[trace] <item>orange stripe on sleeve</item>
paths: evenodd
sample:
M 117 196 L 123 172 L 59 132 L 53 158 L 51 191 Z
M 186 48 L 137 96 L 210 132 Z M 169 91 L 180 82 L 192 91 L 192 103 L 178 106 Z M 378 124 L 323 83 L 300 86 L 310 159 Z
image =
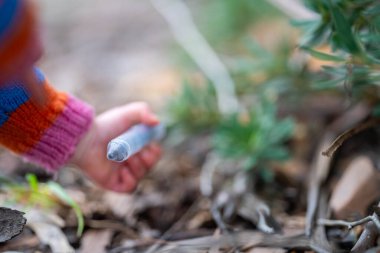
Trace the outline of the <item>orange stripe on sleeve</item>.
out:
M 0 127 L 0 144 L 6 146 L 13 151 L 17 153 L 24 153 L 30 150 L 40 139 L 44 133 L 54 122 L 58 116 L 62 113 L 66 106 L 68 99 L 68 95 L 62 92 L 58 92 L 51 87 L 50 87 L 46 81 L 43 86 L 47 96 L 47 103 L 43 106 L 36 105 L 32 100 L 29 100 L 18 108 L 11 114 L 9 119 Z

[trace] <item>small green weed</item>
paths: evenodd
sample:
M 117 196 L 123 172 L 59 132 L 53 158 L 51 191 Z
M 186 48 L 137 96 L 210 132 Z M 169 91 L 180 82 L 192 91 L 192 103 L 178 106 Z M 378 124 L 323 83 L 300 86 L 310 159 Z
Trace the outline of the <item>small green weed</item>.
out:
M 55 182 L 51 181 L 44 183 L 39 183 L 35 174 L 27 174 L 26 177 L 27 184 L 17 183 L 7 178 L 2 177 L 0 178 L 1 186 L 0 190 L 7 195 L 7 203 L 3 203 L 11 206 L 16 204 L 18 205 L 24 206 L 26 213 L 29 208 L 39 208 L 49 210 L 51 210 L 63 203 L 73 209 L 76 215 L 78 223 L 77 232 L 77 236 L 81 236 L 84 229 L 84 219 L 83 214 L 79 206 L 67 193 L 62 186 Z

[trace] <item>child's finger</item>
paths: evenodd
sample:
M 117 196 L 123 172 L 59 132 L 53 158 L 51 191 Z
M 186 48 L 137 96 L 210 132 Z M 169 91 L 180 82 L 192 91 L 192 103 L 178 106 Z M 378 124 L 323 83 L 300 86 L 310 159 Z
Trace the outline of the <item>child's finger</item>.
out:
M 159 157 L 161 156 L 162 150 L 160 145 L 158 144 L 160 143 L 154 142 L 150 143 L 147 147 L 147 149 L 154 153 Z
M 146 103 L 142 102 L 136 102 L 127 105 L 115 108 L 99 116 L 97 119 L 100 124 L 107 125 L 112 125 L 109 130 L 106 136 L 114 137 L 123 133 L 132 126 L 137 124 L 142 123 L 149 125 L 154 125 L 160 122 L 158 119 L 151 111 L 149 107 Z
M 141 160 L 145 166 L 145 167 L 149 169 L 153 167 L 153 165 L 157 162 L 160 157 L 160 151 L 155 147 L 151 145 L 149 145 L 141 151 L 139 155 L 141 159 Z
M 158 119 L 151 110 L 147 103 L 143 102 L 136 102 L 129 104 L 120 108 L 120 113 L 119 117 L 126 123 L 126 127 L 128 128 L 133 125 L 141 123 L 152 125 L 159 123 Z
M 134 191 L 137 185 L 137 181 L 136 179 L 129 170 L 126 166 L 120 166 L 111 177 L 111 180 L 109 180 L 108 188 L 111 190 L 122 193 L 129 193 Z
M 140 179 L 146 174 L 147 169 L 142 161 L 138 155 L 136 155 L 131 157 L 125 162 L 129 164 L 128 165 L 129 169 L 135 178 L 139 180 Z

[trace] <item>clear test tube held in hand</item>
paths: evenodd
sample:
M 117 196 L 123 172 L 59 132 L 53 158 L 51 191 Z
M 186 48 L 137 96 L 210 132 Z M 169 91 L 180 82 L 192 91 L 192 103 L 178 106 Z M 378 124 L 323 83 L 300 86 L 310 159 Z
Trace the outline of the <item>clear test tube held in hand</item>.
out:
M 126 160 L 133 155 L 140 151 L 146 145 L 153 141 L 157 141 L 162 139 L 165 133 L 165 128 L 163 124 L 159 124 L 153 127 L 142 124 L 137 125 L 132 127 L 124 133 L 110 141 L 107 148 L 107 159 L 118 162 L 122 162 Z

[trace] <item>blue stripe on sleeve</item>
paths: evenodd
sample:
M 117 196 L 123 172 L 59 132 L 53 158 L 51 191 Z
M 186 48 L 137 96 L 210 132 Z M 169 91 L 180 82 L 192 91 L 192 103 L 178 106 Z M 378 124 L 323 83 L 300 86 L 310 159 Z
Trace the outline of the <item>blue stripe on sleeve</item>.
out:
M 4 36 L 6 32 L 11 25 L 12 21 L 16 21 L 17 23 L 16 16 L 18 11 L 18 7 L 22 4 L 20 0 L 0 0 L 0 39 Z
M 12 85 L 14 86 L 9 86 L 1 87 L 0 90 L 0 127 L 5 123 L 14 111 L 29 100 L 29 96 L 25 88 L 20 85 Z
M 29 100 L 30 96 L 24 86 L 20 81 L 12 81 L 7 83 L 0 86 L 0 127 L 6 122 L 14 111 Z M 34 71 L 39 83 L 42 85 L 45 80 L 45 78 L 41 70 L 37 68 L 34 68 Z

